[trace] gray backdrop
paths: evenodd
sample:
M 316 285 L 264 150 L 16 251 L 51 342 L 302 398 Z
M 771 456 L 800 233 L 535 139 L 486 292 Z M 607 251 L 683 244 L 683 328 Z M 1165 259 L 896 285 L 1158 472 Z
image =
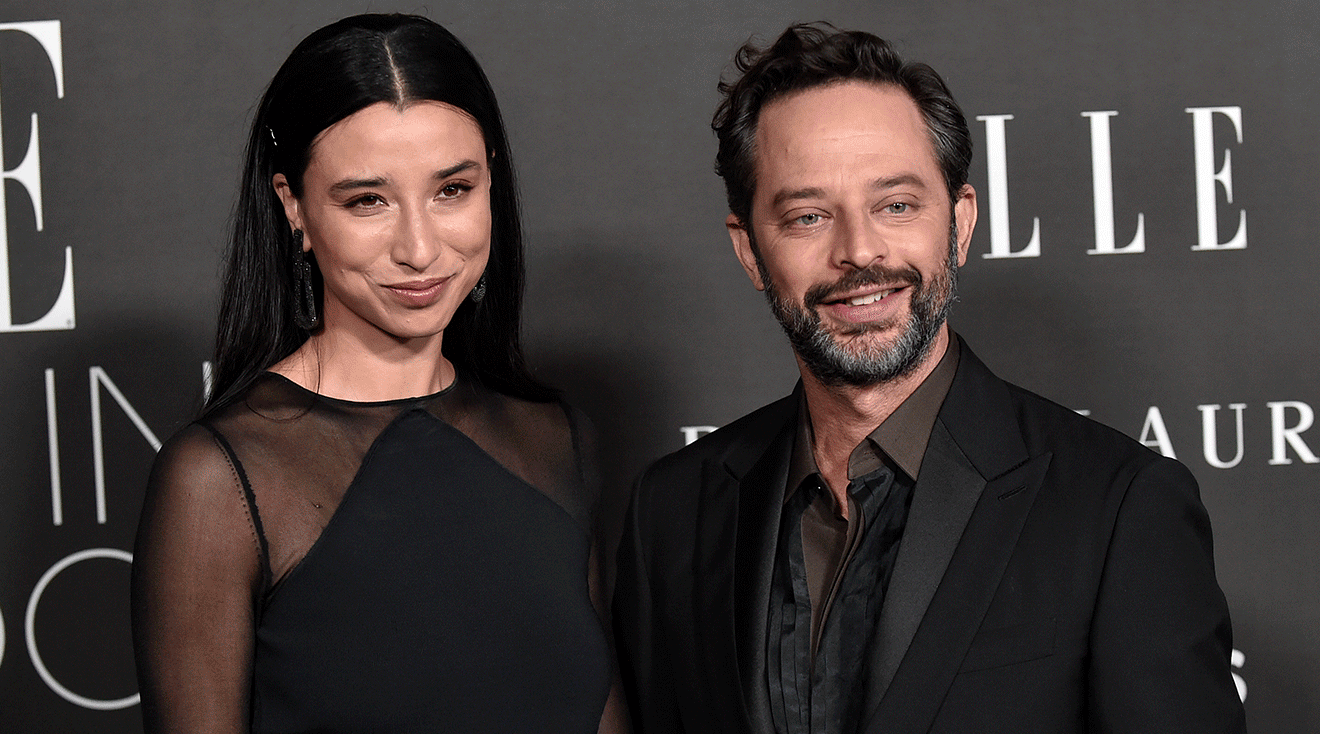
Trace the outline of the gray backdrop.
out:
M 1320 6 L 1302 2 L 984 2 L 618 2 L 567 0 L 530 7 L 508 3 L 2 1 L 0 5 L 0 137 L 3 154 L 0 315 L 0 731 L 19 732 L 139 732 L 127 615 L 128 555 L 154 445 L 184 424 L 195 409 L 209 352 L 219 260 L 239 169 L 245 125 L 264 85 L 299 38 L 337 17 L 366 9 L 424 12 L 454 30 L 480 57 L 502 101 L 521 177 L 529 245 L 527 345 L 539 375 L 558 385 L 604 429 L 608 472 L 620 494 L 646 461 L 791 390 L 796 370 L 777 327 L 731 254 L 709 128 L 717 78 L 747 36 L 774 37 L 788 21 L 822 19 L 876 32 L 943 72 L 973 125 L 981 216 L 952 323 L 997 372 L 1184 460 L 1198 478 L 1215 527 L 1218 573 L 1233 612 L 1237 671 L 1254 732 L 1320 732 L 1320 575 L 1316 573 L 1320 429 L 1311 426 L 1320 397 L 1313 375 L 1320 226 L 1316 186 Z

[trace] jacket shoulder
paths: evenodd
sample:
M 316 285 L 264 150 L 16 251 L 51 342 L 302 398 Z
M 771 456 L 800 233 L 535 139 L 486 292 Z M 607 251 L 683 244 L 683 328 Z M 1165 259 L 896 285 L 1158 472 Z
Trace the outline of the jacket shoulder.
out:
M 1019 386 L 1005 382 L 1016 411 L 1023 438 L 1031 454 L 1051 452 L 1057 461 L 1101 474 L 1138 472 L 1154 464 L 1173 461 L 1115 429 Z
M 1158 456 L 1155 452 L 1130 437 L 1111 427 L 1023 387 L 1006 382 L 1009 393 L 1016 409 L 1026 437 L 1030 443 L 1067 442 L 1081 439 L 1090 444 L 1112 445 L 1117 448 Z
M 956 443 L 984 477 L 999 477 L 1031 458 L 1050 453 L 1052 469 L 1068 469 L 1072 478 L 1083 476 L 1121 481 L 1121 475 L 1167 460 L 1131 438 L 1086 416 L 995 375 L 964 342 L 960 342 L 963 350 L 956 375 L 940 412 L 940 422 L 951 432 Z
M 684 481 L 701 471 L 703 465 L 713 462 L 739 464 L 755 461 L 786 423 L 796 417 L 798 396 L 794 393 L 745 415 L 686 446 L 657 460 L 643 474 L 641 483 Z

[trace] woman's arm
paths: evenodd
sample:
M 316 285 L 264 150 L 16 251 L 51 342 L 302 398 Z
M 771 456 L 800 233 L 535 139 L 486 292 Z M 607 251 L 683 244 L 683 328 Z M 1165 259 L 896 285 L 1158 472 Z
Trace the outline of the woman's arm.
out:
M 609 595 L 604 588 L 604 575 L 599 558 L 601 543 L 593 543 L 591 561 L 592 571 L 592 601 L 602 619 L 602 623 L 609 640 L 611 676 L 611 687 L 598 729 L 598 734 L 627 734 L 631 731 L 614 644 L 613 631 L 609 613 Z
M 610 609 L 612 591 L 614 550 L 618 542 L 620 519 L 614 516 L 612 498 L 603 491 L 605 484 L 600 471 L 600 450 L 596 431 L 586 416 L 565 404 L 564 409 L 568 418 L 577 465 L 582 484 L 589 496 L 590 520 L 592 539 L 589 562 L 589 590 L 592 602 L 608 641 L 610 652 L 611 686 L 598 728 L 598 734 L 630 734 L 631 728 L 617 660 Z
M 237 463 L 208 429 L 193 424 L 168 442 L 157 457 L 148 486 L 136 542 L 132 579 L 133 635 L 146 734 L 163 734 L 172 732 L 234 734 L 249 731 L 255 607 L 265 584 L 262 570 L 265 566 L 257 516 Z

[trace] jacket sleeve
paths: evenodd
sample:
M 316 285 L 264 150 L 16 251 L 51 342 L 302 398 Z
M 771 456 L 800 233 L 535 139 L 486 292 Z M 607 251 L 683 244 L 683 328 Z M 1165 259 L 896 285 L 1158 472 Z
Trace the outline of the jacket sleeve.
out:
M 1158 732 L 1245 733 L 1245 716 L 1229 669 L 1232 639 L 1227 603 L 1215 577 L 1210 524 L 1195 481 L 1185 466 L 1163 458 L 1134 475 L 1119 507 L 1101 580 L 1091 629 L 1088 702 L 1090 732 Z
M 666 653 L 666 644 L 655 604 L 660 597 L 653 585 L 650 571 L 651 549 L 647 539 L 647 501 L 646 476 L 636 486 L 624 523 L 624 529 L 619 548 L 613 614 L 618 657 L 627 704 L 632 717 L 634 731 L 642 734 L 684 732 L 679 716 L 672 665 Z

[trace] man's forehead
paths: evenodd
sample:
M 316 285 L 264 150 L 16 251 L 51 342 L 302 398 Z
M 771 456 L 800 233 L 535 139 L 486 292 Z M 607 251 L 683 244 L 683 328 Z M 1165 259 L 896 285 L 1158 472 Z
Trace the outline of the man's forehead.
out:
M 874 180 L 901 174 L 921 178 L 939 174 L 938 160 L 927 127 L 919 109 L 906 91 L 894 85 L 852 80 L 798 91 L 775 100 L 762 109 L 757 128 L 756 163 L 758 179 L 767 174 L 875 166 L 890 165 L 907 170 L 889 172 L 878 170 L 869 174 Z

